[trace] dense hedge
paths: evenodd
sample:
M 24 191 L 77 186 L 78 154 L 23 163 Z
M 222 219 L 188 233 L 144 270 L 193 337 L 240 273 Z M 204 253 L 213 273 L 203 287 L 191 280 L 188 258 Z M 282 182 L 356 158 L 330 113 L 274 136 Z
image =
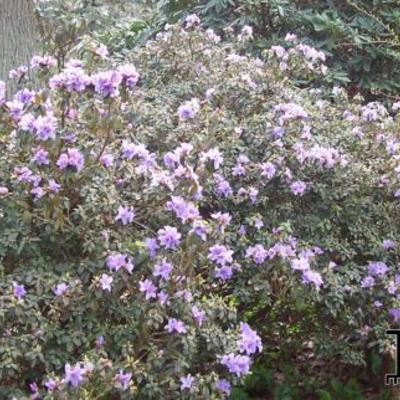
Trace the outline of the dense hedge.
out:
M 32 398 L 166 398 L 221 398 L 231 391 L 230 384 L 241 385 L 253 362 L 284 373 L 300 396 L 315 394 L 331 370 L 320 371 L 322 365 L 334 364 L 336 377 L 350 365 L 365 366 L 371 351 L 376 355 L 389 351 L 382 332 L 400 319 L 398 303 L 399 144 L 396 135 L 400 123 L 379 103 L 350 102 L 344 90 L 298 89 L 292 82 L 326 74 L 323 54 L 289 36 L 285 47 L 271 47 L 266 61 L 241 55 L 253 36 L 247 27 L 225 44 L 213 31 L 200 29 L 198 16 L 190 15 L 182 26 L 168 26 L 156 39 L 129 55 L 128 64 L 115 65 L 102 46 L 78 49 L 82 59 L 69 59 L 60 73 L 51 57 L 35 57 L 32 64 L 46 82 L 40 92 L 31 91 L 23 76 L 17 76 L 22 88 L 13 98 L 6 99 L 0 89 L 0 177 L 1 183 L 0 262 L 0 396 L 24 398 L 30 389 Z

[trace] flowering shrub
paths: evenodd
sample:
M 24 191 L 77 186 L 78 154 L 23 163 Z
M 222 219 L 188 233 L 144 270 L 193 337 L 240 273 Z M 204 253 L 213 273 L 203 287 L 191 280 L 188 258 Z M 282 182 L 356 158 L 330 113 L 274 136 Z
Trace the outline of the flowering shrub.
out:
M 171 25 L 143 48 L 135 51 L 125 65 L 113 65 L 104 53 L 99 59 L 85 51 L 79 60 L 71 58 L 60 72 L 49 57 L 32 63 L 44 78 L 43 90 L 35 92 L 25 87 L 9 99 L 0 85 L 0 133 L 1 272 L 0 295 L 1 324 L 0 369 L 2 395 L 37 398 L 222 398 L 249 373 L 255 356 L 265 357 L 271 364 L 288 354 L 303 354 L 306 341 L 317 357 L 339 357 L 342 363 L 363 364 L 366 346 L 384 346 L 381 330 L 400 318 L 397 297 L 397 233 L 399 184 L 397 122 L 382 105 L 350 103 L 340 88 L 328 94 L 316 89 L 301 90 L 291 85 L 291 77 L 303 74 L 304 78 L 326 72 L 321 53 L 289 40 L 287 48 L 271 48 L 267 62 L 238 54 L 252 33 L 249 29 L 241 32 L 237 42 L 220 44 L 218 36 L 210 30 L 203 32 L 195 15 L 189 17 L 183 27 Z

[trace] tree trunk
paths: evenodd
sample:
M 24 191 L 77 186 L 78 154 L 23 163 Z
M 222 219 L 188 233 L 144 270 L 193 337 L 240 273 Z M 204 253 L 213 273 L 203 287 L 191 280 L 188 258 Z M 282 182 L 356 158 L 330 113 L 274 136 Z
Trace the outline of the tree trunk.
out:
M 33 0 L 0 0 L 0 80 L 8 81 L 8 71 L 21 65 L 28 65 L 31 58 L 39 47 L 39 40 L 35 14 Z M 15 88 L 15 84 L 8 82 L 8 88 L 11 92 Z

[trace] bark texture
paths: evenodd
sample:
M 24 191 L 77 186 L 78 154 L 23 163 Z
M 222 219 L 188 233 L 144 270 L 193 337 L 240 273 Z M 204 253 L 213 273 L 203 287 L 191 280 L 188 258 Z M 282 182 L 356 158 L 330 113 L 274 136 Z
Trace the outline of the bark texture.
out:
M 29 66 L 29 61 L 32 56 L 39 47 L 39 40 L 37 26 L 37 21 L 34 9 L 33 0 L 0 0 L 0 80 L 8 81 L 8 71 L 23 64 Z M 12 89 L 10 82 L 8 82 L 8 88 Z

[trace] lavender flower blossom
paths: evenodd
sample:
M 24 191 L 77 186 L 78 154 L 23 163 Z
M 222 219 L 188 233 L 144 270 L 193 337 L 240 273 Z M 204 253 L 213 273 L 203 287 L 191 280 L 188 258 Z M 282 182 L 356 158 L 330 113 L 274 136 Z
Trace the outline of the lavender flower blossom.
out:
M 110 292 L 111 292 L 111 285 L 113 281 L 113 277 L 103 273 L 100 278 L 99 281 L 102 290 L 106 290 Z
M 157 263 L 154 267 L 153 275 L 157 277 L 158 276 L 160 276 L 165 281 L 169 280 L 169 276 L 172 271 L 173 267 L 174 266 L 165 259 L 164 258 L 161 262 Z
M 237 345 L 240 352 L 249 355 L 256 353 L 257 351 L 261 352 L 263 347 L 262 345 L 261 338 L 257 335 L 256 331 L 252 330 L 248 324 L 241 322 L 240 327 L 241 332 L 240 337 L 237 342 Z
M 122 81 L 122 75 L 118 72 L 114 70 L 109 70 L 111 71 L 106 71 L 97 73 L 91 76 L 91 80 L 94 86 L 95 92 L 99 94 L 103 97 L 110 97 L 112 98 L 118 95 L 119 92 L 118 89 Z
M 83 382 L 84 378 L 84 374 L 87 370 L 78 363 L 73 367 L 68 363 L 66 364 L 65 365 L 65 371 L 64 382 L 66 385 L 70 384 L 74 387 L 78 386 Z
M 26 291 L 24 285 L 13 282 L 13 293 L 15 297 L 19 300 L 20 300 L 26 295 Z
M 126 225 L 133 222 L 134 216 L 135 215 L 132 207 L 126 207 L 120 206 L 118 209 L 118 213 L 116 217 L 115 218 L 116 221 L 122 221 L 120 222 L 124 225 Z
M 119 372 L 115 375 L 115 379 L 118 384 L 124 389 L 127 389 L 132 377 L 132 373 L 125 373 L 121 370 L 119 370 Z
M 249 356 L 245 355 L 236 355 L 233 353 L 229 353 L 231 354 L 224 355 L 221 360 L 221 364 L 227 367 L 229 372 L 236 375 L 238 377 L 245 375 L 249 373 L 251 361 Z
M 77 172 L 81 171 L 83 169 L 84 163 L 84 158 L 83 156 L 78 149 L 67 149 L 67 152 L 61 154 L 56 164 L 58 168 L 63 169 L 70 167 L 75 168 Z
M 205 317 L 205 313 L 202 309 L 201 311 L 196 305 L 192 307 L 191 310 L 192 315 L 198 326 L 202 326 Z
M 227 247 L 223 245 L 219 245 L 217 244 L 209 248 L 209 250 L 208 259 L 217 264 L 221 266 L 225 266 L 228 263 L 232 263 L 233 259 L 232 260 L 233 251 L 231 250 Z
M 231 385 L 229 381 L 225 379 L 220 379 L 216 382 L 215 387 L 215 388 L 220 392 L 229 396 L 231 392 Z
M 31 159 L 31 161 L 35 163 L 40 166 L 41 165 L 48 165 L 49 163 L 48 155 L 49 153 L 45 150 L 41 148 L 38 148 Z
M 194 382 L 195 378 L 189 374 L 187 376 L 183 377 L 180 378 L 181 385 L 180 388 L 181 391 L 186 390 L 184 389 L 190 390 Z
M 145 241 L 145 245 L 147 250 L 150 257 L 153 258 L 156 256 L 157 251 L 159 248 L 159 246 L 156 239 L 154 238 L 146 238 Z
M 147 301 L 148 300 L 152 298 L 156 298 L 157 296 L 157 288 L 150 280 L 146 279 L 144 281 L 140 281 L 139 284 L 139 291 L 145 293 L 145 297 Z
M 263 245 L 258 244 L 254 246 L 250 246 L 246 251 L 246 257 L 248 258 L 252 258 L 253 261 L 257 264 L 262 264 L 268 256 L 268 252 L 267 251 L 264 247 Z
M 169 333 L 175 333 L 173 332 L 180 333 L 186 333 L 186 328 L 182 321 L 178 320 L 174 318 L 170 318 L 165 328 Z
M 318 291 L 323 284 L 323 281 L 321 276 L 319 273 L 309 270 L 305 270 L 302 274 L 302 278 L 304 283 L 310 283 L 314 284 L 315 287 Z
M 53 293 L 57 296 L 63 296 L 69 288 L 69 285 L 68 285 L 64 283 L 60 283 L 54 288 L 53 289 Z
M 369 274 L 373 276 L 380 276 L 385 275 L 388 270 L 388 268 L 386 264 L 382 262 L 369 262 L 368 269 Z
M 164 228 L 160 229 L 158 232 L 158 239 L 161 245 L 167 249 L 175 249 L 180 243 L 180 241 L 182 236 L 175 227 L 168 226 L 164 226 Z
M 302 196 L 305 192 L 306 188 L 307 188 L 305 183 L 302 181 L 294 181 L 290 186 L 291 191 L 297 196 Z
M 185 121 L 189 119 L 193 119 L 199 110 L 200 108 L 200 104 L 198 100 L 199 99 L 194 98 L 184 103 L 180 106 L 179 107 L 177 112 L 179 117 L 180 121 Z

